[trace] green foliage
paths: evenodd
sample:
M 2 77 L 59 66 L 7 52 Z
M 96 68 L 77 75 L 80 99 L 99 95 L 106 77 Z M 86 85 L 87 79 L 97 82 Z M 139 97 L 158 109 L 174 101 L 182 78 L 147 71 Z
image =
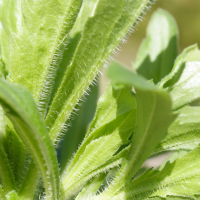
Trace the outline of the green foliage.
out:
M 67 0 L 33 0 L 1 0 L 0 5 L 0 78 L 0 199 L 5 200 L 35 200 L 39 199 L 60 200 L 105 200 L 114 199 L 121 200 L 132 199 L 136 200 L 149 199 L 161 200 L 166 199 L 198 199 L 200 195 L 199 185 L 200 179 L 199 163 L 200 164 L 199 110 L 200 51 L 196 45 L 188 47 L 178 57 L 178 30 L 174 18 L 168 13 L 160 9 L 154 13 L 147 29 L 147 36 L 141 45 L 137 58 L 134 64 L 137 74 L 123 67 L 120 63 L 112 62 L 106 72 L 110 80 L 104 95 L 99 98 L 97 105 L 98 88 L 97 81 L 99 72 L 119 44 L 124 38 L 130 29 L 134 27 L 154 1 L 150 0 Z M 149 169 L 138 177 L 143 164 L 149 157 L 167 151 L 175 152 L 156 170 Z M 81 104 L 88 91 L 91 95 Z

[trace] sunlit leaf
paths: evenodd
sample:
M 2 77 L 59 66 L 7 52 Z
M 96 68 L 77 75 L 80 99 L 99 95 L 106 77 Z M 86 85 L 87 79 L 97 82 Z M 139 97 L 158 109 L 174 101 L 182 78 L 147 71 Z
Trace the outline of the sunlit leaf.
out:
M 164 140 L 162 140 L 160 144 L 157 147 L 155 151 L 156 152 L 171 150 L 175 150 L 184 149 L 189 150 L 193 149 L 199 145 L 200 143 L 200 107 L 193 107 L 187 106 L 178 111 L 180 112 L 176 120 L 173 122 L 168 130 L 168 133 Z
M 147 37 L 143 41 L 141 45 L 135 62 L 133 66 L 137 71 L 141 75 L 148 79 L 153 79 L 154 83 L 158 82 L 168 74 L 171 70 L 174 64 L 174 61 L 177 55 L 178 50 L 177 41 L 178 35 L 178 31 L 176 23 L 172 16 L 167 12 L 161 9 L 159 9 L 153 14 L 151 19 L 148 25 L 147 32 Z

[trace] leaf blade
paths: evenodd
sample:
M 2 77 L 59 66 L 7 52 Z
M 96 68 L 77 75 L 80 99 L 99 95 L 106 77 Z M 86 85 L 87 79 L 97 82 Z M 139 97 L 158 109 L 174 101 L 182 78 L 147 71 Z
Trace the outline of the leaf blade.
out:
M 53 194 L 53 198 L 57 199 L 59 194 L 58 164 L 57 162 L 55 150 L 42 121 L 38 111 L 35 103 L 30 94 L 26 89 L 21 86 L 9 83 L 1 79 L 0 82 L 0 100 L 3 107 L 7 115 L 13 124 L 19 136 L 24 143 L 36 162 L 37 162 L 40 168 L 45 185 L 47 196 Z M 47 175 L 48 172 L 49 178 Z
M 135 62 L 134 67 L 138 73 L 142 75 L 149 80 L 153 79 L 154 83 L 158 82 L 170 72 L 173 66 L 176 57 L 178 52 L 177 42 L 178 36 L 178 29 L 175 21 L 171 15 L 168 12 L 161 9 L 154 12 L 147 28 L 147 37 L 143 41 L 141 45 Z

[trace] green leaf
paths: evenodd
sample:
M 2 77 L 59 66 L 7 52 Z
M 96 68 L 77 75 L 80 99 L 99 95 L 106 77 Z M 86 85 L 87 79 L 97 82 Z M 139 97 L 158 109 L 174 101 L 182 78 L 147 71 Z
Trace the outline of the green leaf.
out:
M 49 199 L 52 194 L 51 199 L 58 199 L 59 191 L 58 163 L 57 162 L 56 153 L 53 145 L 46 129 L 42 121 L 36 105 L 33 99 L 28 90 L 21 86 L 9 83 L 3 80 L 0 80 L 0 101 L 6 113 L 6 114 L 13 124 L 15 129 L 19 136 L 26 146 L 33 158 L 37 163 L 41 171 L 45 186 L 46 190 L 46 194 Z
M 2 58 L 1 45 L 0 47 L 0 77 L 4 77 L 5 79 L 5 66 L 3 62 Z
M 45 123 L 49 129 L 53 142 L 57 139 L 62 128 L 65 123 L 70 116 L 74 108 L 100 70 L 114 50 L 131 27 L 137 21 L 139 17 L 144 11 L 151 1 L 147 0 L 130 0 L 126 1 L 118 0 L 112 0 L 108 2 L 107 0 L 99 0 L 93 16 L 87 20 L 83 31 L 82 36 L 71 63 L 67 70 L 60 87 L 54 99 L 49 112 L 46 118 Z
M 12 124 L 8 118 L 6 117 L 4 112 L 1 106 L 0 107 L 0 120 L 1 124 L 0 129 L 0 135 L 2 148 L 4 149 L 9 161 L 12 172 L 14 176 L 17 188 L 19 187 L 22 182 L 23 179 L 26 172 L 26 166 L 29 161 L 30 157 L 30 156 L 26 148 L 21 140 L 15 131 Z
M 161 142 L 157 147 L 155 150 L 155 153 L 163 151 L 172 150 L 177 150 L 182 149 L 191 150 L 200 145 L 200 137 L 199 133 L 200 127 L 200 107 L 193 107 L 187 106 L 181 109 L 180 108 L 180 113 L 176 119 L 171 125 L 168 130 L 168 133 L 166 137 Z
M 38 104 L 40 99 L 40 105 L 43 109 L 43 104 L 47 104 L 49 100 L 52 86 L 56 73 L 57 68 L 62 58 L 62 56 L 68 42 L 69 37 L 69 33 L 74 24 L 79 11 L 82 4 L 82 0 L 71 0 L 67 1 L 51 0 L 52 1 L 44 0 L 31 0 L 29 1 L 22 1 L 23 25 L 18 34 L 13 35 L 11 42 L 11 64 L 12 72 L 10 75 L 11 80 L 16 83 L 20 83 L 29 89 L 29 90 Z
M 80 11 L 75 23 L 72 30 L 71 29 L 70 35 L 73 36 L 80 32 L 82 32 L 84 28 L 86 21 L 87 23 L 88 18 L 92 16 L 93 14 L 94 16 L 94 14 L 98 0 L 84 0 Z
M 0 199 L 3 200 L 7 200 L 6 196 L 5 195 L 4 191 L 1 185 L 0 186 Z
M 70 32 L 67 46 L 64 51 L 63 54 L 62 58 L 57 68 L 57 69 L 54 81 L 52 84 L 52 91 L 49 92 L 49 96 L 50 95 L 48 104 L 41 104 L 39 109 L 43 110 L 45 117 L 48 112 L 49 111 L 48 106 L 50 106 L 55 95 L 60 85 L 65 74 L 65 72 L 67 68 L 72 60 L 74 54 L 81 38 L 81 35 L 86 22 L 93 12 L 94 12 L 96 3 L 97 3 L 97 0 L 84 0 L 81 9 L 73 27 L 71 31 Z
M 78 149 L 85 136 L 89 124 L 92 120 L 94 116 L 97 102 L 98 92 L 98 85 L 94 85 L 96 86 L 90 86 L 90 94 L 85 101 L 86 102 L 83 102 L 81 106 L 77 106 L 78 111 L 71 121 L 70 126 L 67 130 L 62 140 L 60 149 L 58 152 L 58 158 L 60 155 L 61 165 L 61 171 L 63 170 L 66 165 L 70 162 L 74 154 Z
M 196 198 L 189 197 L 179 196 L 173 196 L 167 195 L 167 196 L 163 198 L 164 197 L 151 197 L 144 200 L 196 200 Z
M 96 199 L 108 199 L 107 197 L 115 195 L 121 189 L 127 184 L 128 184 L 144 162 L 155 148 L 162 138 L 166 137 L 167 129 L 175 117 L 172 113 L 171 108 L 171 100 L 169 95 L 166 91 L 157 89 L 157 88 L 146 81 L 143 78 L 124 68 L 118 63 L 112 63 L 108 69 L 107 75 L 115 85 L 128 86 L 134 86 L 135 91 L 136 93 L 135 97 L 137 102 L 137 112 L 136 125 L 135 130 L 131 142 L 130 149 L 127 156 L 122 164 L 122 166 L 117 175 L 107 190 L 100 195 Z M 118 199 L 125 199 L 125 193 L 124 196 Z
M 39 171 L 38 167 L 35 162 L 31 161 L 31 162 L 24 178 L 18 193 L 18 195 L 20 198 L 20 200 L 24 200 L 31 199 L 34 197 L 36 190 L 36 189 L 38 185 L 39 179 L 41 175 L 40 171 Z
M 200 169 L 199 170 L 200 152 L 200 146 L 182 157 L 177 159 L 174 163 L 167 163 L 163 170 L 159 171 L 148 171 L 141 176 L 137 179 L 126 185 L 126 187 L 119 194 L 116 198 L 119 200 L 122 193 L 126 194 L 126 199 L 142 199 L 146 197 L 154 196 L 167 197 L 166 199 L 168 199 L 167 195 L 174 196 L 194 197 L 194 193 L 195 194 L 199 193 Z
M 200 75 L 200 62 L 187 62 L 184 70 L 179 80 L 173 87 L 170 92 L 173 102 L 173 109 L 176 109 L 187 104 L 200 97 L 199 93 L 200 91 L 199 85 L 200 81 L 199 77 Z
M 199 97 L 199 84 L 200 56 L 200 52 L 197 45 L 194 45 L 187 48 L 180 54 L 176 60 L 175 64 L 170 74 L 165 77 L 159 84 L 159 87 L 169 87 L 168 89 L 172 98 L 173 102 L 173 109 L 177 109 L 191 102 Z
M 30 159 L 30 156 L 27 149 L 15 131 L 13 126 L 11 122 L 7 119 L 6 120 L 6 130 L 5 135 L 2 141 L 3 141 L 3 144 L 2 144 L 9 159 L 10 164 L 14 175 L 17 187 L 19 187 L 21 184 L 25 175 L 26 171 L 26 166 Z
M 1 183 L 3 187 L 5 194 L 6 195 L 13 190 L 16 189 L 16 185 L 12 169 L 11 168 L 8 158 L 4 149 L 2 146 L 2 143 L 0 143 L 0 175 Z
M 83 189 L 78 195 L 75 200 L 78 200 L 89 199 L 96 194 L 101 185 L 107 174 L 105 173 L 103 174 L 101 174 L 97 177 L 95 177 L 90 181 L 86 185 Z
M 175 161 L 176 159 L 181 157 L 185 155 L 190 151 L 186 150 L 180 150 L 173 152 L 158 168 L 157 168 L 159 171 L 163 169 L 168 161 L 169 162 L 171 163 Z
M 19 32 L 22 26 L 22 21 L 21 4 L 21 0 L 3 0 L 1 1 L 0 10 L 0 44 L 1 48 L 2 60 L 5 65 L 4 74 L 4 76 L 9 74 L 10 69 L 10 43 L 11 35 L 16 34 Z
M 7 200 L 20 200 L 16 191 L 14 190 L 12 191 L 6 196 Z
M 0 167 L 0 175 L 1 183 L 3 186 L 5 193 L 6 194 L 7 194 L 13 190 L 16 189 L 16 184 L 15 180 L 17 180 L 18 179 L 14 177 L 14 173 L 17 172 L 13 170 L 13 162 L 9 162 L 11 161 L 10 156 L 11 155 L 13 155 L 13 154 L 12 150 L 10 155 L 9 153 L 10 153 L 10 149 L 12 149 L 12 146 L 10 146 L 10 141 L 12 141 L 12 140 L 7 133 L 6 126 L 7 125 L 6 120 L 5 114 L 1 106 L 0 107 Z M 18 143 L 17 142 L 16 140 L 16 146 Z M 19 148 L 18 150 L 20 150 Z
M 143 41 L 141 45 L 135 62 L 133 66 L 137 71 L 140 74 L 149 80 L 153 79 L 154 83 L 157 83 L 170 72 L 174 64 L 174 61 L 177 55 L 178 51 L 177 43 L 178 33 L 178 29 L 176 23 L 174 19 L 168 12 L 161 9 L 158 9 L 152 16 L 147 29 L 147 37 Z
M 117 152 L 120 147 L 125 144 L 129 143 L 128 139 L 132 133 L 134 129 L 135 125 L 135 117 L 136 111 L 135 102 L 134 98 L 131 93 L 130 88 L 126 88 L 121 90 L 114 90 L 110 84 L 107 88 L 106 92 L 99 100 L 95 116 L 90 126 L 85 138 L 75 156 L 72 162 L 64 172 L 61 178 L 65 199 L 76 192 L 81 189 L 86 182 L 92 177 L 102 172 L 104 172 L 112 168 L 121 164 L 123 158 L 126 154 L 129 148 L 126 148 L 119 153 Z

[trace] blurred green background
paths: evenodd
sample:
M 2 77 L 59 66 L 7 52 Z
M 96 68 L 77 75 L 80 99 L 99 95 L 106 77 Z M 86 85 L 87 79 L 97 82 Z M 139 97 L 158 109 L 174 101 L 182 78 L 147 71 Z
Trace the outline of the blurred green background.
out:
M 121 50 L 116 58 L 118 60 L 128 66 L 131 66 L 131 61 L 134 61 L 136 53 L 143 38 L 145 37 L 147 24 L 152 14 L 156 9 L 161 8 L 165 9 L 173 15 L 178 25 L 179 31 L 179 42 L 180 52 L 184 48 L 195 43 L 198 43 L 200 48 L 200 0 L 157 0 L 155 4 L 151 8 L 143 18 L 145 18 L 138 25 L 131 34 L 128 38 L 127 42 L 125 44 L 121 44 L 120 47 Z

